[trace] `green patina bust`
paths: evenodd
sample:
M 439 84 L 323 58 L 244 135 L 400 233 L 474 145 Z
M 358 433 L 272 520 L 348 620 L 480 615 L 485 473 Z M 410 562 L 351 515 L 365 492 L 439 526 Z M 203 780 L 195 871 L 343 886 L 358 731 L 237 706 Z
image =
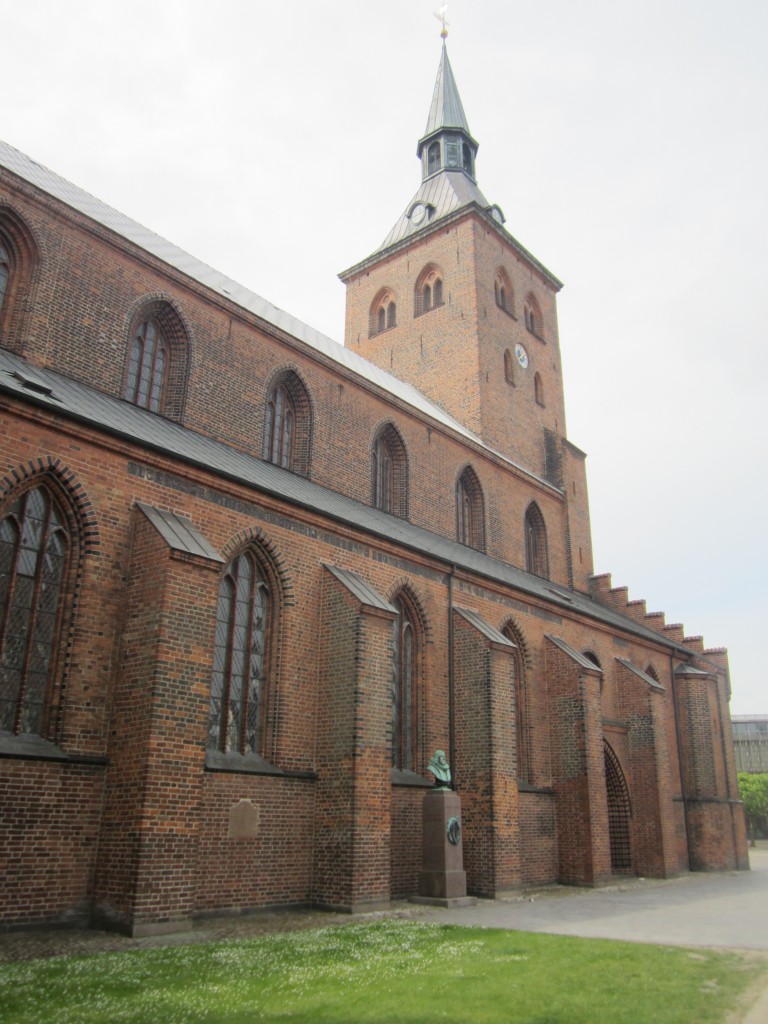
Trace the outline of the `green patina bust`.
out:
M 450 789 L 452 781 L 450 767 L 443 750 L 436 750 L 428 763 L 428 770 L 434 775 L 437 788 L 444 789 Z

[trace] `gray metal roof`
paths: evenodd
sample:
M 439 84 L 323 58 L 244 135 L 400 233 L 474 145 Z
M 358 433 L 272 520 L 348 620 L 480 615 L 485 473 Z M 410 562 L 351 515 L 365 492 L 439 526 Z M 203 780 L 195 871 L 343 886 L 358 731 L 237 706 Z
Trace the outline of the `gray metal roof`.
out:
M 350 570 L 324 563 L 325 568 L 363 605 L 379 610 L 397 614 L 397 609 L 389 602 L 370 584 L 360 575 Z
M 0 141 L 0 165 L 24 180 L 123 238 L 236 305 L 305 344 L 402 401 L 483 447 L 487 447 L 481 439 L 410 385 L 398 379 L 234 281 L 33 160 L 6 143 Z
M 423 203 L 433 209 L 427 226 L 455 211 L 475 203 L 483 209 L 488 209 L 490 205 L 477 185 L 462 170 L 443 170 L 423 182 L 394 226 L 382 243 L 374 252 L 378 253 L 426 228 L 424 222 L 418 225 L 414 224 L 410 215 L 416 203 Z
M 443 128 L 457 128 L 469 135 L 471 134 L 447 53 L 445 42 L 443 42 L 441 57 L 431 105 L 424 134 L 424 138 Z
M 224 560 L 218 552 L 188 518 L 167 510 L 162 510 L 138 501 L 136 506 L 143 512 L 171 549 L 223 564 Z
M 659 691 L 664 692 L 664 687 L 655 679 L 647 673 L 627 659 L 618 657 L 615 659 L 622 665 L 636 675 L 652 688 Z
M 513 649 L 517 646 L 507 637 L 488 623 L 476 612 L 456 606 L 455 611 L 490 641 Z
M 442 562 L 448 571 L 452 565 L 501 583 L 546 603 L 551 613 L 581 614 L 689 657 L 687 649 L 651 629 L 593 601 L 589 596 L 559 585 L 360 502 L 177 424 L 47 369 L 35 368 L 34 373 L 38 386 L 31 388 L 22 382 L 29 364 L 21 357 L 0 349 L 0 393 L 10 394 L 38 408 L 72 419 L 182 462 L 187 463 L 299 507 L 303 507 Z
M 561 638 L 547 633 L 547 638 L 556 646 L 568 656 L 583 668 L 602 674 L 602 668 L 576 650 Z

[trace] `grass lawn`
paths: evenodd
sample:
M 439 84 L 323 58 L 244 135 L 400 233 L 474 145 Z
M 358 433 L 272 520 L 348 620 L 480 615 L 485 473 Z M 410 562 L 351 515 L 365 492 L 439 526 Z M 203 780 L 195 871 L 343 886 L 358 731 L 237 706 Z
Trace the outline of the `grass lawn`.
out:
M 0 1019 L 6 1024 L 201 1024 L 273 1021 L 321 1024 L 465 1024 L 704 1024 L 724 1021 L 746 988 L 768 964 L 736 953 L 722 953 L 515 932 L 389 921 L 373 924 L 329 927 L 320 930 L 276 934 L 245 941 L 167 947 L 73 958 L 63 957 L 0 966 Z

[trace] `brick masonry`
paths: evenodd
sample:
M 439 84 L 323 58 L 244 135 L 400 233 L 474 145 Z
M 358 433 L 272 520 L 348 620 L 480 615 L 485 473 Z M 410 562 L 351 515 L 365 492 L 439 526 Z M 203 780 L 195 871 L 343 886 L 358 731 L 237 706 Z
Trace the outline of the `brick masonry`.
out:
M 535 501 L 545 522 L 550 581 L 591 599 L 578 606 L 496 580 L 350 523 L 101 429 L 50 405 L 0 387 L 0 519 L 27 488 L 44 486 L 62 511 L 71 544 L 41 737 L 0 736 L 0 925 L 100 921 L 136 935 L 178 929 L 198 915 L 312 904 L 347 910 L 380 906 L 417 891 L 428 758 L 437 747 L 450 752 L 462 808 L 468 892 L 491 896 L 529 883 L 604 883 L 612 874 L 604 744 L 613 750 L 631 800 L 631 871 L 655 876 L 749 865 L 730 734 L 727 662 L 603 577 L 593 577 L 584 456 L 566 437 L 554 284 L 477 208 L 371 263 L 348 281 L 347 346 L 419 388 L 481 438 L 476 441 L 181 273 L 17 176 L 0 168 L 0 236 L 13 255 L 11 280 L 0 313 L 0 347 L 119 401 L 124 391 L 132 331 L 151 315 L 167 332 L 171 364 L 163 413 L 190 430 L 262 459 L 266 403 L 276 380 L 292 382 L 302 456 L 294 469 L 329 491 L 370 505 L 372 441 L 390 423 L 402 440 L 409 521 L 441 537 L 456 539 L 456 479 L 470 465 L 482 489 L 485 548 L 495 560 L 526 569 L 525 512 Z M 273 608 L 265 655 L 265 703 L 258 759 L 207 758 L 206 744 L 218 596 L 223 568 L 247 549 L 257 553 Z M 413 771 L 392 771 L 393 600 L 404 593 L 414 611 Z M 218 554 L 218 561 L 170 545 L 137 503 L 183 516 Z M 423 314 L 415 309 L 414 288 L 427 265 L 443 274 L 443 303 Z M 371 304 L 386 286 L 397 300 L 397 326 L 370 337 Z M 326 567 L 349 570 L 376 595 L 366 602 Z M 533 295 L 541 316 L 536 334 L 526 328 L 522 306 Z M 508 309 L 495 304 L 494 276 L 503 271 L 510 289 Z M 525 345 L 530 365 L 504 365 L 516 344 Z M 459 606 L 478 616 L 482 629 L 457 613 Z M 525 765 L 519 764 L 518 736 L 524 737 Z M 515 636 L 515 648 L 492 638 Z

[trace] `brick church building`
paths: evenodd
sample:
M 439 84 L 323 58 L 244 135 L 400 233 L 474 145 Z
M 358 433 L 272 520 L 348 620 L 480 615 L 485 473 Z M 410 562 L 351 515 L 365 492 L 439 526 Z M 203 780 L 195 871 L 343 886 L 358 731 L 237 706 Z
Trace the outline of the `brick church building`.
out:
M 342 347 L 16 151 L 0 143 L 0 840 L 0 925 L 104 922 L 136 935 L 184 928 L 196 916 L 300 904 L 347 910 L 381 907 L 417 892 L 428 759 L 437 747 L 446 750 L 461 799 L 464 858 L 469 892 L 487 897 L 541 882 L 598 886 L 619 872 L 666 878 L 685 871 L 749 867 L 731 735 L 727 658 L 593 572 L 584 453 L 567 438 L 555 298 L 562 284 L 506 230 L 503 212 L 479 191 L 476 150 L 444 46 L 426 128 L 418 144 L 421 184 L 379 249 L 341 274 L 347 289 L 346 340 Z

